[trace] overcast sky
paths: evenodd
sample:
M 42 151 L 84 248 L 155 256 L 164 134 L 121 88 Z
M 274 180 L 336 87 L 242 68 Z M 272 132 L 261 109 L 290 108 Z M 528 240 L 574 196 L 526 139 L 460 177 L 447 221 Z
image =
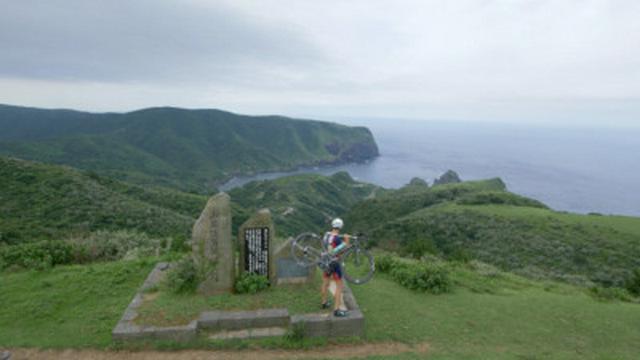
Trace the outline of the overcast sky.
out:
M 424 1 L 326 0 L 322 1 L 104 0 L 0 0 L 0 103 L 100 111 L 122 111 L 151 106 L 169 105 L 193 108 L 218 108 L 249 114 L 279 114 L 317 118 L 463 119 L 517 122 L 556 122 L 640 125 L 640 1 L 489 1 Z

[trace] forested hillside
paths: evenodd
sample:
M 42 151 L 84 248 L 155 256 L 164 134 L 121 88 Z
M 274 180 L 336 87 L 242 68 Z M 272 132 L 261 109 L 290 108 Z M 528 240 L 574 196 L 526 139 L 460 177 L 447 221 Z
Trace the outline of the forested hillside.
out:
M 279 236 L 294 236 L 302 232 L 314 231 L 318 232 L 327 231 L 332 218 L 343 215 L 350 207 L 367 198 L 373 197 L 385 190 L 374 185 L 355 181 L 345 172 L 340 172 L 330 176 L 314 175 L 310 174 L 285 177 L 274 180 L 253 182 L 230 191 L 232 201 L 247 211 L 252 211 L 262 208 L 267 208 L 271 209 Z
M 200 192 L 209 192 L 222 181 L 235 175 L 289 169 L 305 165 L 318 165 L 368 160 L 378 156 L 377 146 L 370 131 L 362 127 L 351 127 L 325 122 L 293 119 L 277 116 L 245 116 L 218 110 L 190 110 L 174 108 L 152 108 L 126 113 L 106 113 L 98 114 L 66 110 L 48 110 L 0 105 L 0 154 L 49 163 L 62 164 L 93 171 L 99 174 L 140 184 L 153 184 Z
M 376 246 L 415 257 L 430 253 L 454 260 L 477 259 L 529 277 L 554 278 L 580 284 L 595 283 L 620 286 L 640 264 L 636 254 L 640 253 L 640 218 L 572 214 L 553 211 L 540 202 L 508 192 L 500 178 L 430 186 L 417 180 L 400 189 L 392 190 L 354 181 L 347 173 L 338 173 L 332 176 L 301 175 L 256 182 L 231 190 L 234 230 L 257 209 L 268 208 L 272 211 L 279 238 L 292 236 L 305 231 L 324 232 L 331 218 L 344 215 L 348 232 L 367 232 Z M 170 238 L 182 242 L 190 237 L 191 227 L 207 201 L 207 195 L 198 195 L 156 186 L 140 186 L 104 177 L 92 172 L 4 157 L 0 157 L 0 243 L 9 245 L 40 240 L 63 240 L 72 237 L 89 236 L 97 231 L 133 231 L 153 237 Z
M 89 171 L 81 171 L 65 166 L 51 165 L 0 156 L 0 243 L 13 244 L 43 240 L 63 240 L 72 236 L 85 236 L 96 231 L 134 230 L 151 236 L 170 237 L 183 240 L 190 238 L 191 227 L 204 207 L 208 196 L 183 192 L 177 190 L 155 186 L 140 186 L 108 178 Z M 331 218 L 345 213 L 350 206 L 383 190 L 373 185 L 357 182 L 344 172 L 329 177 L 318 175 L 298 175 L 270 181 L 253 182 L 231 191 L 234 229 L 258 209 L 269 208 L 273 213 L 279 237 L 291 236 L 304 231 L 321 231 Z
M 184 239 L 188 236 L 194 217 L 198 215 L 206 201 L 206 197 L 159 188 L 146 188 L 101 177 L 93 173 L 82 172 L 68 167 L 44 164 L 0 156 L 0 243 L 12 244 L 40 240 L 56 240 L 75 235 L 82 235 L 98 230 L 134 230 L 156 236 L 170 236 Z

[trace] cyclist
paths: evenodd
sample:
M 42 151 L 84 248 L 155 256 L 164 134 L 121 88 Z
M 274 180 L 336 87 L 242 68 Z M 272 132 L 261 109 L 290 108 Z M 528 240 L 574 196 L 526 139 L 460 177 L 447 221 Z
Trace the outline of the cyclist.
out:
M 331 222 L 332 230 L 324 234 L 323 243 L 324 250 L 335 256 L 332 260 L 328 268 L 323 273 L 323 281 L 321 290 L 322 298 L 322 302 L 321 307 L 324 309 L 329 308 L 330 305 L 327 299 L 327 292 L 330 282 L 332 276 L 336 284 L 336 290 L 334 296 L 334 316 L 339 317 L 347 316 L 347 312 L 340 309 L 343 289 L 342 272 L 342 268 L 339 261 L 339 252 L 349 244 L 349 235 L 341 235 L 340 232 L 344 224 L 340 218 L 336 218 Z

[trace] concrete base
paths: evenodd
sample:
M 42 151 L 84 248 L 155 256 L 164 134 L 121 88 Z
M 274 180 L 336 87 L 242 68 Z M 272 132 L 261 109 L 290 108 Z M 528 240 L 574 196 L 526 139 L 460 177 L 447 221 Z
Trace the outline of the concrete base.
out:
M 125 311 L 121 319 L 112 332 L 112 340 L 117 341 L 167 340 L 182 342 L 192 341 L 201 336 L 205 336 L 211 339 L 239 339 L 285 335 L 287 331 L 301 328 L 307 337 L 352 336 L 360 337 L 364 335 L 364 316 L 360 310 L 351 291 L 346 282 L 344 283 L 343 298 L 343 305 L 349 316 L 341 318 L 335 317 L 330 313 L 309 314 L 290 316 L 288 309 L 264 309 L 253 311 L 209 311 L 201 313 L 198 318 L 183 326 L 158 327 L 135 324 L 134 320 L 138 315 L 138 309 L 142 304 L 144 291 L 160 282 L 170 266 L 166 263 L 159 263 L 151 272 Z
M 197 321 L 199 330 L 234 330 L 256 328 L 283 327 L 288 327 L 290 321 L 290 317 L 287 309 L 265 309 L 254 311 L 239 311 L 235 312 L 229 311 L 216 311 L 202 312 Z
M 255 338 L 273 337 L 284 336 L 287 332 L 289 328 L 283 327 L 273 327 L 269 328 L 252 328 L 240 330 L 230 331 L 225 330 L 214 333 L 208 336 L 209 339 L 214 340 L 246 339 Z

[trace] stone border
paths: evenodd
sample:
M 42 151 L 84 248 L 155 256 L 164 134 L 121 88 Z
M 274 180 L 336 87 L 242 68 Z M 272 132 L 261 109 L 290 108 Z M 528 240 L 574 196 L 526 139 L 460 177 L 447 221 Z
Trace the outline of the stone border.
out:
M 139 340 L 157 339 L 164 340 L 170 340 L 187 341 L 194 340 L 197 336 L 197 324 L 195 320 L 184 326 L 159 327 L 151 326 L 140 326 L 133 321 L 138 315 L 137 309 L 143 304 L 143 295 L 146 290 L 158 284 L 164 275 L 164 271 L 171 266 L 167 263 L 162 262 L 157 264 L 148 276 L 126 309 L 122 317 L 112 332 L 112 339 L 116 341 Z
M 138 315 L 138 308 L 143 304 L 143 295 L 146 290 L 158 284 L 164 276 L 164 273 L 171 265 L 163 262 L 157 264 L 148 276 L 126 309 L 122 317 L 112 332 L 112 340 L 117 341 L 165 340 L 185 342 L 197 339 L 200 334 L 220 332 L 224 333 L 233 332 L 238 333 L 240 338 L 282 335 L 282 332 L 270 331 L 268 329 L 301 329 L 306 337 L 355 336 L 360 337 L 364 335 L 364 316 L 360 310 L 351 290 L 345 281 L 343 293 L 343 298 L 349 313 L 348 317 L 338 318 L 333 316 L 329 313 L 307 314 L 291 316 L 287 309 L 264 309 L 252 311 L 205 311 L 195 320 L 186 325 L 163 327 L 139 325 L 133 321 Z M 259 328 L 266 331 L 257 331 Z
M 265 310 L 247 311 L 239 311 L 235 312 L 229 311 L 208 311 L 201 313 L 197 321 L 197 329 L 210 331 L 239 330 L 253 328 L 288 327 L 290 322 L 290 316 L 287 309 L 263 309 Z

